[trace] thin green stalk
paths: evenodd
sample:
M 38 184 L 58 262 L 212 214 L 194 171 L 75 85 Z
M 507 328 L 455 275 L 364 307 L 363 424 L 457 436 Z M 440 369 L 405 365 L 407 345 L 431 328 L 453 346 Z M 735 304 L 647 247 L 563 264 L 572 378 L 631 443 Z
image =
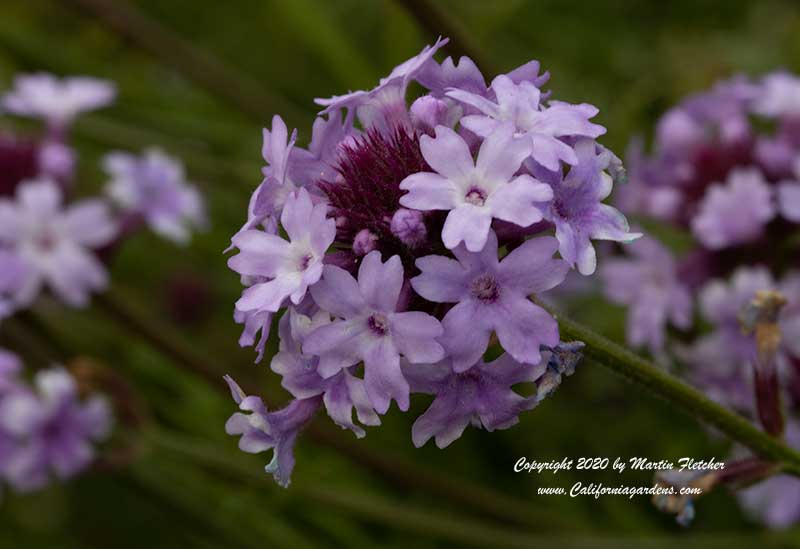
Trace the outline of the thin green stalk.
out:
M 789 447 L 780 440 L 769 436 L 743 417 L 708 398 L 701 392 L 648 361 L 590 329 L 559 314 L 555 314 L 563 340 L 579 340 L 585 343 L 584 355 L 594 362 L 610 369 L 628 379 L 643 386 L 681 409 L 692 416 L 715 428 L 733 440 L 747 447 L 759 456 L 779 464 L 785 472 L 800 476 L 800 453 Z

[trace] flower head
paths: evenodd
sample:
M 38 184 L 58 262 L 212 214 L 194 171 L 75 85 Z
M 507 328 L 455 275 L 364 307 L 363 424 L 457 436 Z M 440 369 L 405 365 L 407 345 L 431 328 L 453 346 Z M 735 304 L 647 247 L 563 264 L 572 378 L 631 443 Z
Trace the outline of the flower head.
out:
M 16 301 L 24 305 L 29 304 L 38 294 L 42 286 L 46 284 L 65 303 L 77 307 L 86 305 L 91 292 L 104 289 L 107 283 L 107 275 L 103 266 L 91 251 L 109 243 L 117 235 L 117 226 L 112 220 L 106 203 L 100 200 L 83 200 L 66 208 L 62 207 L 62 192 L 56 183 L 49 179 L 27 181 L 17 188 L 16 200 L 0 199 L 0 245 L 4 245 L 17 256 L 24 264 L 28 274 L 23 286 L 16 295 Z
M 2 98 L 2 105 L 5 110 L 18 115 L 43 118 L 53 127 L 62 127 L 70 122 L 77 114 L 106 106 L 112 102 L 116 93 L 115 87 L 108 81 L 87 77 L 74 77 L 59 79 L 52 75 L 44 73 L 16 76 L 14 83 L 14 88 Z
M 202 200 L 196 189 L 186 181 L 183 167 L 177 159 L 171 157 L 156 149 L 149 149 L 139 157 L 127 153 L 115 152 L 105 156 L 104 167 L 111 179 L 107 187 L 108 194 L 125 212 L 142 217 L 155 232 L 178 243 L 185 243 L 189 240 L 191 229 L 205 227 L 206 219 Z
M 38 372 L 35 377 L 35 389 L 21 388 L 10 392 L 0 399 L 0 429 L 11 435 L 14 441 L 14 449 L 6 455 L 7 460 L 2 468 L 7 481 L 18 491 L 31 491 L 43 487 L 53 475 L 62 480 L 72 477 L 87 467 L 94 458 L 94 449 L 92 443 L 101 441 L 107 437 L 111 423 L 110 409 L 106 400 L 98 395 L 83 401 L 79 399 L 76 381 L 61 367 Z
M 530 301 L 529 295 L 551 289 L 562 282 L 568 270 L 566 262 L 552 258 L 558 243 L 551 237 L 535 238 L 527 241 L 499 261 L 497 255 L 497 237 L 490 231 L 485 247 L 478 253 L 469 252 L 463 245 L 453 250 L 457 260 L 441 256 L 427 256 L 416 261 L 421 274 L 411 280 L 413 289 L 425 299 L 439 303 L 458 303 L 446 313 L 442 323 L 444 329 L 443 342 L 456 372 L 462 372 L 476 363 L 486 350 L 492 332 L 496 333 L 503 348 L 518 362 L 536 364 L 540 361 L 540 345 L 556 345 L 558 341 L 558 329 L 555 320 L 544 310 Z

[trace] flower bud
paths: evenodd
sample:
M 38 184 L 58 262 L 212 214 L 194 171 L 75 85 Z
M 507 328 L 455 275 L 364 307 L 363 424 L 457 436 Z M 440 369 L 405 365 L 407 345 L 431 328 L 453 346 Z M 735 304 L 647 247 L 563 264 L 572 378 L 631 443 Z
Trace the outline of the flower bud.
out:
M 405 244 L 412 248 L 419 246 L 427 238 L 427 229 L 425 225 L 423 214 L 421 211 L 401 208 L 396 211 L 391 220 L 390 227 L 393 234 Z
M 376 249 L 377 236 L 367 229 L 362 229 L 356 236 L 353 243 L 353 252 L 359 256 L 363 256 Z

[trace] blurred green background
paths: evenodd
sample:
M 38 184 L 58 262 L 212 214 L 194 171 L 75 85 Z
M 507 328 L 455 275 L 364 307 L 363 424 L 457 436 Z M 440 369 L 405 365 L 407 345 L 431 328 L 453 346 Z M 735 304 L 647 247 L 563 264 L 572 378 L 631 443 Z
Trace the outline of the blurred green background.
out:
M 28 548 L 407 547 L 483 546 L 488 547 L 800 547 L 800 530 L 768 533 L 744 517 L 732 496 L 721 491 L 701 498 L 695 523 L 687 531 L 653 508 L 647 498 L 574 498 L 536 495 L 537 486 L 570 486 L 574 481 L 648 485 L 650 473 L 577 472 L 514 474 L 513 465 L 521 456 L 540 460 L 582 456 L 725 459 L 729 445 L 665 403 L 594 365 L 584 365 L 559 391 L 510 430 L 492 433 L 472 429 L 444 452 L 430 445 L 418 450 L 411 444 L 410 425 L 427 404 L 427 396 L 413 401 L 411 415 L 394 409 L 361 441 L 321 418 L 299 442 L 292 486 L 284 491 L 262 469 L 267 457 L 242 455 L 222 428 L 234 407 L 220 377 L 226 372 L 262 390 L 276 404 L 288 399 L 266 364 L 255 366 L 253 349 L 239 349 L 231 309 L 242 287 L 221 253 L 244 219 L 249 194 L 260 181 L 261 128 L 278 112 L 306 143 L 316 109 L 311 99 L 368 87 L 441 33 L 455 38 L 447 54 L 475 53 L 487 78 L 536 58 L 553 74 L 549 85 L 557 99 L 592 102 L 602 110 L 597 120 L 610 129 L 603 142 L 621 154 L 632 135 L 649 133 L 658 114 L 685 95 L 737 71 L 756 75 L 782 67 L 800 71 L 800 5 L 794 1 L 661 1 L 453 0 L 434 2 L 387 0 L 238 0 L 226 1 L 3 0 L 0 4 L 0 90 L 8 87 L 14 72 L 38 70 L 99 76 L 117 81 L 121 93 L 114 107 L 82 118 L 73 136 L 81 155 L 79 193 L 97 193 L 105 180 L 96 161 L 112 147 L 136 151 L 155 144 L 182 158 L 207 199 L 213 227 L 182 251 L 148 233 L 129 240 L 112 263 L 113 290 L 86 311 L 68 311 L 50 302 L 4 326 L 3 343 L 22 352 L 33 366 L 85 357 L 125 378 L 145 419 L 134 427 L 123 420 L 111 445 L 121 457 L 67 484 L 25 497 L 6 494 L 0 506 L 0 547 Z M 577 300 L 570 305 L 573 316 L 622 341 L 623 313 L 595 297 Z

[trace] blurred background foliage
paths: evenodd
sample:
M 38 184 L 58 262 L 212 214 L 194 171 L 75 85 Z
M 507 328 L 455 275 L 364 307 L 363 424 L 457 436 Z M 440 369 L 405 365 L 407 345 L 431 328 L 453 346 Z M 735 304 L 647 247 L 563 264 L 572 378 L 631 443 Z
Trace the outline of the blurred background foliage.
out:
M 204 0 L 4 0 L 0 8 L 0 88 L 8 87 L 14 72 L 40 70 L 105 77 L 117 82 L 121 93 L 114 107 L 81 119 L 74 136 L 81 155 L 79 193 L 96 193 L 105 181 L 96 161 L 109 148 L 134 150 L 155 144 L 182 158 L 208 200 L 213 227 L 182 251 L 147 233 L 128 241 L 112 263 L 113 290 L 85 311 L 69 311 L 49 302 L 3 327 L 2 343 L 18 350 L 35 366 L 85 357 L 127 380 L 145 419 L 136 426 L 121 425 L 112 444 L 124 457 L 71 482 L 25 498 L 6 494 L 0 508 L 0 548 L 93 548 L 405 546 L 670 547 L 800 547 L 800 532 L 767 533 L 744 517 L 728 493 L 714 493 L 699 500 L 697 521 L 685 531 L 643 499 L 536 496 L 537 486 L 570 486 L 574 481 L 648 485 L 649 473 L 577 472 L 514 474 L 513 465 L 520 456 L 542 460 L 585 456 L 725 459 L 730 446 L 669 406 L 594 365 L 584 365 L 563 387 L 511 430 L 489 433 L 472 429 L 448 449 L 412 448 L 410 427 L 426 398 L 412 402 L 412 414 L 402 415 L 395 409 L 362 441 L 322 420 L 299 441 L 293 485 L 283 491 L 262 470 L 266 457 L 242 455 L 222 427 L 234 407 L 220 377 L 227 372 L 263 390 L 272 403 L 288 399 L 266 364 L 253 366 L 254 352 L 237 347 L 239 328 L 232 322 L 232 305 L 242 288 L 221 253 L 244 218 L 249 194 L 260 181 L 261 128 L 280 112 L 306 143 L 315 109 L 311 99 L 368 87 L 439 34 L 454 30 L 450 53 L 475 52 L 487 78 L 535 58 L 553 75 L 549 86 L 560 100 L 591 102 L 600 108 L 599 122 L 610 128 L 603 142 L 621 154 L 632 135 L 650 133 L 656 116 L 683 96 L 738 71 L 755 75 L 781 67 L 800 71 L 800 7 L 796 1 L 696 0 L 653 1 L 455 0 L 431 2 L 388 0 Z M 623 314 L 594 296 L 570 303 L 574 316 L 621 341 Z

